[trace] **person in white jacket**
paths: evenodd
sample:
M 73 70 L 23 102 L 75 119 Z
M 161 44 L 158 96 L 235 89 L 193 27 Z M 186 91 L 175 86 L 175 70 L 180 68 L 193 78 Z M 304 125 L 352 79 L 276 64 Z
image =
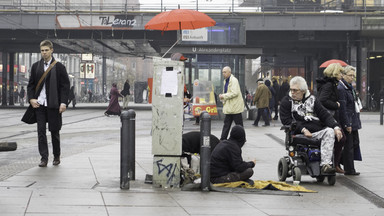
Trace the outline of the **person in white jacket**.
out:
M 223 112 L 225 115 L 224 123 L 220 140 L 226 140 L 228 136 L 231 126 L 232 122 L 234 121 L 236 125 L 240 125 L 243 126 L 242 113 L 244 110 L 244 103 L 240 88 L 239 82 L 231 73 L 231 69 L 229 66 L 225 66 L 222 71 L 224 79 L 224 83 L 223 94 L 219 94 L 219 97 L 223 104 Z

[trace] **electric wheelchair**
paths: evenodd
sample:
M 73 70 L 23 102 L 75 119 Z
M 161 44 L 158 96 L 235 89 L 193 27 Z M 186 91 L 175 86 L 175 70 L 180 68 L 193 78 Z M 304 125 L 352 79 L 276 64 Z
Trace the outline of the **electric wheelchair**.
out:
M 303 134 L 293 135 L 292 133 L 295 129 L 295 124 L 291 125 L 285 125 L 281 127 L 281 130 L 284 130 L 286 135 L 285 140 L 285 144 L 288 155 L 281 158 L 278 163 L 278 175 L 279 181 L 285 181 L 287 177 L 293 177 L 293 181 L 301 181 L 301 175 L 308 175 L 312 177 L 312 178 L 316 178 L 317 182 L 323 182 L 326 177 L 329 185 L 334 185 L 336 182 L 336 173 L 321 173 L 320 161 L 321 159 L 321 154 L 320 150 L 321 140 L 312 138 L 305 137 Z

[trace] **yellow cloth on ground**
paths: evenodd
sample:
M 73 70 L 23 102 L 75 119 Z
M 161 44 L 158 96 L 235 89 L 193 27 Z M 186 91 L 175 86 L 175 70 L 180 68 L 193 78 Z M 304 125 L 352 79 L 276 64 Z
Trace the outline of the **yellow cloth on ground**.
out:
M 237 187 L 243 188 L 262 189 L 277 189 L 283 191 L 307 192 L 314 192 L 316 193 L 317 191 L 310 190 L 305 188 L 302 186 L 295 186 L 288 184 L 284 182 L 278 182 L 269 180 L 269 181 L 254 180 L 254 185 L 250 185 L 250 184 L 244 181 L 231 182 L 227 183 L 213 184 L 213 186 L 218 187 L 236 188 Z M 272 188 L 269 187 L 273 186 L 272 187 Z

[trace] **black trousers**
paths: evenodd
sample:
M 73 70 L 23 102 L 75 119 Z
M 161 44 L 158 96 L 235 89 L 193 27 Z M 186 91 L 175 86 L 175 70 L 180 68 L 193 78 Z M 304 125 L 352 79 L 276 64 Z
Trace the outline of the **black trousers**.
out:
M 46 127 L 48 115 L 47 114 L 47 108 L 44 106 L 40 106 L 40 107 L 36 109 L 37 126 L 38 138 L 38 146 L 39 152 L 41 156 L 41 160 L 48 160 L 49 153 L 46 132 Z M 59 131 L 51 131 L 51 137 L 52 141 L 53 153 L 54 157 L 59 157 L 61 153 L 60 144 L 60 136 Z
M 257 112 L 257 116 L 254 122 L 254 125 L 258 125 L 258 123 L 260 119 L 261 115 L 265 123 L 265 125 L 270 125 L 269 116 L 269 111 L 268 107 L 266 108 L 258 108 Z
M 274 109 L 275 111 L 275 116 L 278 116 L 278 105 L 279 107 L 278 102 L 279 101 L 275 101 Z
M 223 183 L 240 181 L 244 181 L 248 180 L 252 176 L 254 172 L 252 168 L 247 168 L 246 170 L 240 173 L 234 172 L 228 173 L 227 175 L 215 178 L 216 177 L 213 177 L 210 179 L 212 183 L 216 184 L 217 183 Z
M 225 116 L 224 123 L 222 131 L 220 140 L 226 140 L 228 136 L 231 126 L 231 125 L 234 120 L 235 124 L 235 125 L 239 125 L 243 126 L 243 122 L 242 115 L 241 113 L 237 114 L 226 114 Z
M 354 156 L 355 146 L 359 145 L 359 138 L 358 131 L 356 130 L 351 133 L 348 133 L 345 129 L 344 132 L 346 136 L 346 142 L 345 142 L 342 156 L 343 158 L 343 163 L 345 172 L 349 173 L 353 173 L 355 172 L 354 161 Z

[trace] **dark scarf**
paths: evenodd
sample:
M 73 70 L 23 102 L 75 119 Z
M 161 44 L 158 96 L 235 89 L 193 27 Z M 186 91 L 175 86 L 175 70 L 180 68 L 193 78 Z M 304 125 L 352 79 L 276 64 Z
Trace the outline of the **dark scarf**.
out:
M 226 80 L 226 82 L 224 88 L 224 93 L 227 93 L 228 89 L 228 87 L 230 78 L 229 76 Z

